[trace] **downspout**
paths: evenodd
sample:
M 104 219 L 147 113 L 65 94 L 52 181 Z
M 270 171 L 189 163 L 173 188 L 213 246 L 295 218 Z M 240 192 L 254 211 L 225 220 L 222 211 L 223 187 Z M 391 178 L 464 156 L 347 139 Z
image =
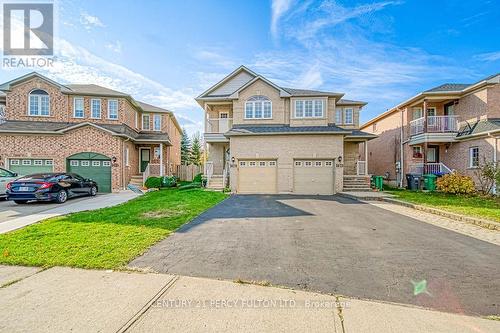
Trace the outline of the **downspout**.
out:
M 125 143 L 128 141 L 130 141 L 130 138 L 125 139 L 127 140 L 122 141 L 122 186 L 123 190 L 126 190 L 125 179 L 125 171 L 126 165 L 125 156 L 125 152 L 126 148 Z
M 493 138 L 494 142 L 493 159 L 494 167 L 497 168 L 498 168 L 498 158 L 497 154 L 498 148 L 498 137 L 494 136 L 490 133 L 488 133 L 488 136 L 492 138 Z M 498 183 L 494 182 L 492 191 L 495 196 L 497 193 L 497 184 Z

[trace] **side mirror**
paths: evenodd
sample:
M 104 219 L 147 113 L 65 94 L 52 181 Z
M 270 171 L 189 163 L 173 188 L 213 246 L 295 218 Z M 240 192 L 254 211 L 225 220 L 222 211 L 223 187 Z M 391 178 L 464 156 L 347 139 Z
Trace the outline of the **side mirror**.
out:
M 18 173 L 13 173 L 13 177 L 17 177 L 18 175 Z

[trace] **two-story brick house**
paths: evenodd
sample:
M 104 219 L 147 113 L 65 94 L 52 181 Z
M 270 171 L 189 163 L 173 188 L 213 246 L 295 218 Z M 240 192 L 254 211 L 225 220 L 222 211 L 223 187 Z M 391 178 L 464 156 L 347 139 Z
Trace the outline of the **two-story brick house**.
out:
M 405 173 L 430 173 L 443 174 L 455 170 L 463 174 L 475 177 L 475 170 L 485 161 L 498 163 L 500 130 L 500 74 L 495 74 L 472 84 L 447 83 L 420 93 L 383 113 L 361 126 L 362 130 L 379 136 L 368 144 L 369 156 L 369 173 L 383 175 L 387 174 L 394 184 L 405 185 Z
M 0 164 L 20 174 L 43 172 L 74 172 L 98 182 L 100 192 L 116 191 L 126 187 L 133 176 L 140 178 L 143 173 L 162 175 L 172 174 L 180 163 L 180 145 L 181 129 L 172 112 L 136 100 L 127 94 L 95 85 L 63 85 L 36 73 L 32 73 L 0 85 L 0 103 L 5 105 L 3 119 L 0 123 Z
M 281 87 L 245 67 L 241 66 L 222 80 L 201 94 L 196 100 L 205 112 L 205 137 L 207 155 L 206 174 L 212 187 L 230 186 L 233 191 L 239 193 L 287 193 L 310 194 L 332 194 L 348 187 L 366 189 L 368 178 L 366 172 L 365 155 L 358 154 L 359 145 L 376 136 L 359 131 L 359 112 L 366 103 L 342 99 L 344 94 L 339 93 L 287 88 Z

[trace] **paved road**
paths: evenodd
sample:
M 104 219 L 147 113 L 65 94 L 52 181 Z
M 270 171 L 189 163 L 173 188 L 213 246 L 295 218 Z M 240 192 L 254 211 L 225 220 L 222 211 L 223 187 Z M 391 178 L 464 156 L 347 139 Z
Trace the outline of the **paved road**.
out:
M 4 199 L 0 198 L 0 223 L 8 221 L 17 218 L 39 213 L 61 206 L 62 205 L 52 202 L 39 202 L 33 201 L 26 204 L 20 205 L 17 204 L 12 201 L 8 201 Z M 87 200 L 91 200 L 93 197 L 82 197 L 78 198 L 70 199 L 63 205 Z
M 159 272 L 203 277 L 268 281 L 272 284 L 355 297 L 418 305 L 451 312 L 483 315 L 500 314 L 500 248 L 492 244 L 363 203 L 339 197 L 261 196 L 234 196 L 206 212 L 171 236 L 154 246 L 144 255 L 131 262 L 130 267 L 149 267 Z

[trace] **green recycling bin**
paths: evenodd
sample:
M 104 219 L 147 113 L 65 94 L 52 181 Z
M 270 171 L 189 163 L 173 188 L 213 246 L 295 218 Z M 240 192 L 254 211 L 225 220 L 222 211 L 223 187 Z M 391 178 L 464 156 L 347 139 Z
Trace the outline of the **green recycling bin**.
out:
M 374 175 L 372 175 L 370 179 L 370 186 L 371 188 L 375 188 L 376 186 L 376 176 Z
M 384 180 L 383 176 L 375 176 L 375 186 L 378 190 L 383 191 L 383 178 Z
M 435 191 L 436 189 L 436 181 L 438 177 L 436 175 L 432 174 L 425 174 L 424 176 L 423 174 L 424 187 L 426 190 L 431 191 Z

